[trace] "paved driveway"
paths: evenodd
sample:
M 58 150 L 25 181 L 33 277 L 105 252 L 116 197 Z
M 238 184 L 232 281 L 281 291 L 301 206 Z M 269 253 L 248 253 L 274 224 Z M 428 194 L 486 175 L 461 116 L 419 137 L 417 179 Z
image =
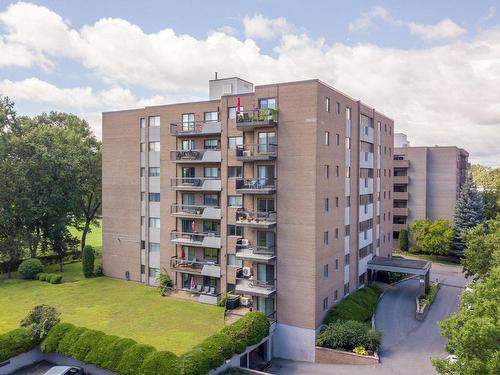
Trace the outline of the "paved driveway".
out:
M 410 280 L 399 284 L 387 291 L 379 304 L 376 314 L 376 325 L 383 333 L 383 341 L 380 353 L 381 357 L 381 364 L 370 366 L 358 366 L 315 364 L 277 359 L 273 361 L 273 365 L 268 371 L 274 374 L 305 374 L 309 375 L 336 374 L 405 374 L 420 375 L 436 374 L 428 357 L 445 355 L 444 349 L 445 341 L 440 335 L 436 322 L 444 319 L 457 308 L 458 296 L 465 285 L 465 280 L 458 267 L 437 264 L 433 264 L 431 272 L 431 280 L 438 278 L 443 285 L 424 322 L 415 321 L 415 297 L 418 291 L 419 284 L 418 280 Z

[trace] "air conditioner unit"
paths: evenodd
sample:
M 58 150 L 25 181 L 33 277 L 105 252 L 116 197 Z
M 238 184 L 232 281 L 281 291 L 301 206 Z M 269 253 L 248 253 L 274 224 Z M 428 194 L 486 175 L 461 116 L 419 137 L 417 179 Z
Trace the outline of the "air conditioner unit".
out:
M 247 297 L 243 297 L 243 295 L 240 299 L 240 304 L 245 307 L 249 306 L 250 304 L 250 299 Z
M 243 156 L 247 157 L 251 156 L 251 151 L 249 150 L 244 150 L 243 152 Z
M 251 268 L 249 267 L 243 267 L 242 271 L 243 275 L 244 276 L 246 277 L 250 277 L 251 275 Z
M 250 246 L 249 245 L 249 240 L 247 239 L 242 238 L 241 240 L 240 238 L 240 245 L 244 247 Z

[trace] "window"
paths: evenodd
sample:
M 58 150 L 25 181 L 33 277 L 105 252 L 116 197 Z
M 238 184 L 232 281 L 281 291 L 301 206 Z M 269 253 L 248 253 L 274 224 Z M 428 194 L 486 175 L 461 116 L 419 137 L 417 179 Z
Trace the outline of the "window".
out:
M 345 178 L 350 178 L 350 167 L 345 167 Z
M 338 259 L 335 259 L 335 269 L 338 270 L 338 266 L 339 264 Z
M 387 124 L 384 124 L 384 132 L 387 132 Z
M 349 283 L 348 281 L 345 285 L 344 283 L 344 296 L 348 295 L 349 293 L 350 285 L 349 287 Z
M 160 228 L 160 218 L 158 217 L 150 217 L 149 220 L 149 227 L 152 228 Z
M 217 207 L 219 206 L 219 197 L 217 193 L 212 193 L 208 194 L 204 194 L 204 205 L 208 206 Z
M 351 120 L 351 108 L 347 107 L 346 108 L 346 113 L 345 111 L 346 116 L 346 120 Z
M 324 198 L 324 208 L 325 212 L 328 212 L 329 210 L 329 200 L 328 198 Z
M 184 151 L 194 150 L 195 148 L 195 144 L 194 140 L 182 140 L 181 143 L 181 149 Z
M 263 99 L 259 99 L 258 102 L 259 109 L 276 109 L 276 98 L 261 98 Z
M 340 103 L 338 102 L 336 102 L 336 110 L 337 114 L 340 114 Z
M 274 152 L 276 151 L 275 146 L 276 148 L 276 136 L 275 132 L 260 132 L 258 135 L 258 150 L 256 150 L 260 153 Z
M 142 167 L 140 169 L 140 177 L 144 177 L 145 169 L 146 168 Z
M 149 150 L 150 152 L 157 151 L 157 152 L 160 151 L 160 142 L 156 141 L 154 142 L 149 142 Z
M 350 263 L 350 254 L 345 254 L 344 259 L 344 263 L 345 265 L 349 265 Z
M 339 235 L 339 231 L 338 228 L 335 228 L 335 239 L 338 239 Z
M 219 148 L 219 141 L 216 139 L 205 139 L 204 142 L 204 149 L 207 150 L 218 150 Z
M 360 249 L 359 250 L 359 259 L 361 259 L 371 254 L 372 254 L 373 250 L 373 244 L 370 244 Z
M 156 127 L 160 126 L 160 116 L 150 116 L 148 119 L 149 123 L 149 127 Z
M 195 117 L 194 113 L 185 113 L 184 115 L 183 113 L 181 117 L 182 121 L 182 129 L 186 131 L 194 128 L 195 118 Z
M 236 113 L 237 108 L 235 107 L 228 107 L 228 119 L 236 119 Z
M 149 201 L 152 202 L 160 202 L 160 193 L 149 193 Z
M 324 139 L 325 145 L 329 145 L 330 143 L 330 133 L 329 131 L 325 131 L 325 141 Z
M 148 251 L 151 253 L 155 253 L 160 251 L 160 245 L 159 243 L 155 243 L 149 242 L 148 245 Z
M 140 144 L 140 152 L 144 152 L 145 150 L 145 144 L 146 143 L 142 142 Z
M 380 133 L 381 129 L 381 123 L 379 120 L 377 123 L 377 129 Z
M 143 216 L 141 216 L 140 221 L 140 225 L 143 226 L 145 221 L 145 217 Z
M 324 165 L 324 170 L 325 178 L 328 179 L 329 177 L 329 165 Z
M 338 290 L 335 290 L 334 293 L 334 301 L 337 301 L 338 299 Z
M 274 199 L 268 199 L 260 198 L 262 199 L 257 199 L 257 211 L 260 212 L 264 213 L 269 212 L 275 212 L 275 204 Z
M 330 99 L 329 97 L 325 97 L 325 110 L 326 112 L 330 112 Z
M 155 268 L 149 267 L 148 273 L 150 278 L 155 278 L 159 277 L 160 273 L 160 272 L 159 268 Z
M 359 276 L 358 281 L 358 282 L 360 286 L 364 285 L 365 281 L 365 279 L 366 273 L 363 273 L 363 274 Z
M 194 178 L 195 176 L 195 168 L 193 167 L 183 167 L 182 170 L 182 177 L 185 178 Z
M 345 225 L 345 236 L 350 236 L 350 225 Z
M 336 139 L 336 145 L 339 145 L 340 141 L 340 135 L 338 134 L 337 133 L 335 137 Z
M 218 120 L 218 113 L 217 111 L 213 111 L 211 112 L 204 112 L 204 122 L 217 122 Z
M 388 147 L 384 146 L 384 154 L 387 154 L 387 148 Z
M 324 267 L 324 277 L 327 278 L 328 278 L 329 274 L 328 264 L 325 264 Z
M 220 233 L 220 225 L 218 221 L 208 220 L 204 221 L 203 222 L 203 232 L 208 233 L 212 233 L 216 234 Z
M 335 197 L 335 207 L 338 208 L 339 206 L 339 197 Z
M 346 196 L 345 199 L 345 207 L 350 207 L 350 196 Z
M 227 234 L 231 236 L 243 236 L 243 228 L 239 226 L 232 225 L 228 225 L 227 228 Z
M 392 135 L 392 128 L 393 127 L 389 126 L 389 134 Z
M 324 245 L 328 245 L 329 239 L 329 235 L 328 231 L 324 231 Z
M 228 206 L 231 207 L 243 207 L 242 200 L 242 196 L 228 196 Z
M 146 125 L 146 121 L 145 118 L 140 118 L 140 126 L 143 130 L 144 129 Z
M 242 167 L 240 166 L 228 166 L 228 177 L 242 177 Z
M 141 192 L 140 195 L 141 193 L 140 197 L 141 201 L 144 201 L 145 199 L 145 192 Z
M 388 199 L 391 199 L 391 192 L 389 189 L 388 194 Z
M 234 266 L 241 267 L 243 266 L 243 262 L 241 259 L 237 259 L 235 255 L 233 254 L 228 254 L 227 257 L 227 262 L 228 266 Z
M 160 167 L 149 167 L 149 171 L 148 173 L 149 177 L 155 177 L 160 176 Z
M 339 177 L 339 169 L 340 169 L 338 165 L 336 167 L 336 177 Z
M 323 311 L 326 311 L 328 308 L 328 297 L 325 297 L 323 300 Z
M 214 248 L 204 248 L 204 256 L 205 260 L 208 260 L 218 263 L 218 250 Z
M 207 178 L 217 178 L 219 175 L 219 169 L 216 167 L 205 167 L 204 170 L 204 177 Z
M 345 140 L 346 149 L 351 149 L 351 139 L 350 137 L 346 137 Z
M 145 265 L 141 264 L 140 269 L 141 274 L 145 274 Z
M 243 144 L 243 137 L 237 136 L 239 137 L 228 137 L 228 148 L 232 150 L 237 148 L 237 146 L 242 146 Z

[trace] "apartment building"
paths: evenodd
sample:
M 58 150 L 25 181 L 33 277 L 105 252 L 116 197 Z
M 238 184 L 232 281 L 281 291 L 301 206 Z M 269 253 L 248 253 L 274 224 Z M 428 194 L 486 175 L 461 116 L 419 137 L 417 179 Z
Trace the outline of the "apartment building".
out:
M 399 231 L 408 227 L 414 220 L 426 218 L 433 220 L 443 218 L 452 221 L 456 202 L 459 196 L 460 190 L 467 179 L 469 174 L 468 152 L 455 146 L 412 147 L 406 135 L 401 133 L 396 133 L 395 137 L 393 181 L 394 185 L 393 189 L 394 193 L 393 201 L 394 205 L 393 215 L 394 231 L 394 239 L 399 239 Z
M 375 256 L 388 256 L 392 249 L 392 199 L 393 121 L 357 100 L 351 98 L 318 80 L 312 80 L 255 86 L 239 78 L 210 80 L 208 101 L 147 107 L 139 109 L 103 113 L 103 266 L 105 275 L 154 285 L 159 274 L 164 271 L 170 275 L 178 292 L 188 294 L 200 302 L 216 304 L 225 292 L 240 296 L 240 304 L 262 311 L 274 322 L 273 349 L 275 356 L 313 362 L 315 336 L 326 312 L 336 303 L 366 282 L 367 262 Z

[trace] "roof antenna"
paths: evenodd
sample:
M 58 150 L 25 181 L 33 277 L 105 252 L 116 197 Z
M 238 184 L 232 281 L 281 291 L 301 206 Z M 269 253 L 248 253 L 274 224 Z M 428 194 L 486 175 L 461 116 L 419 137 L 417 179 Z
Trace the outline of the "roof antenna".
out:
M 219 79 L 218 78 L 218 74 L 219 73 L 215 72 L 215 80 Z

